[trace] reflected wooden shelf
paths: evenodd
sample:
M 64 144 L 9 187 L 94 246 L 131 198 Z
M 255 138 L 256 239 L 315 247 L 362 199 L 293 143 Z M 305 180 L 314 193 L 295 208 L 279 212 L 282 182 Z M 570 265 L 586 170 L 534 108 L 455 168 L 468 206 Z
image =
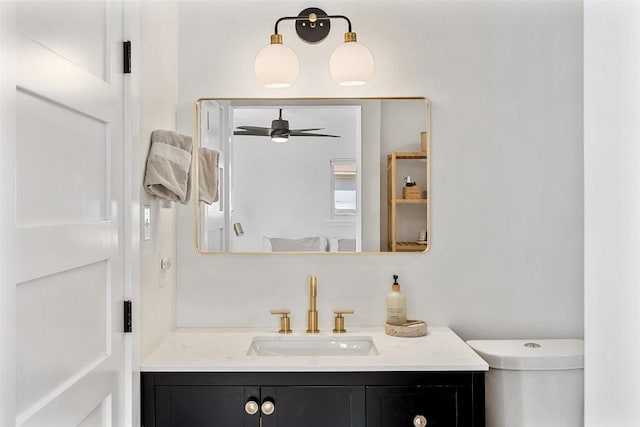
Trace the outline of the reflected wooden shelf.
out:
M 427 153 L 425 152 L 394 152 L 396 153 L 388 154 L 387 159 L 391 160 L 393 156 L 396 159 L 426 159 L 427 157 Z
M 414 242 L 398 242 L 397 237 L 398 213 L 401 216 L 406 214 L 405 208 L 397 210 L 398 205 L 415 205 L 422 206 L 425 211 L 425 224 L 413 224 L 416 230 L 429 230 L 429 219 L 428 198 L 399 198 L 400 194 L 397 191 L 397 164 L 399 160 L 425 160 L 428 168 L 428 153 L 429 142 L 427 137 L 425 152 L 392 152 L 387 155 L 387 199 L 388 203 L 387 230 L 387 237 L 388 247 L 391 252 L 419 252 L 427 250 L 428 244 L 421 244 Z M 427 168 L 427 179 L 425 187 L 428 197 L 429 185 L 429 174 L 430 172 Z M 416 192 L 419 192 L 419 187 L 416 187 Z M 413 195 L 408 190 L 406 194 Z M 425 193 L 416 193 L 417 196 Z
M 406 204 L 427 204 L 428 200 L 429 199 L 394 199 L 389 201 L 389 203 Z
M 415 242 L 395 242 L 395 248 L 389 248 L 393 252 L 419 252 L 427 250 L 427 244 L 422 244 Z

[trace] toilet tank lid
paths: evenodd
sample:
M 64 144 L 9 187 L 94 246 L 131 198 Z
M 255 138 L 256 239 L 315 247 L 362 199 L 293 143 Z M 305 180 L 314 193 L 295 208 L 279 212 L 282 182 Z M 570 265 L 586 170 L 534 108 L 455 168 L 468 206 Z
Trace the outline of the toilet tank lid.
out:
M 584 368 L 584 341 L 580 339 L 531 339 L 521 340 L 470 340 L 466 343 L 472 348 L 489 364 L 490 368 L 514 370 L 553 370 L 580 369 Z

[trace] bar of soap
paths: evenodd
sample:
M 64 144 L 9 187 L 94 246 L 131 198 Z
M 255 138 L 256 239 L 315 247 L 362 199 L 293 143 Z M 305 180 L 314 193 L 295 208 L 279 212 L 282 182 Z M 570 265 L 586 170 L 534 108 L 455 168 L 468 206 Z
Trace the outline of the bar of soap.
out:
M 388 323 L 385 324 L 385 333 L 388 335 L 398 337 L 418 337 L 427 335 L 427 322 L 420 320 L 407 320 L 404 324 L 400 325 L 392 325 Z

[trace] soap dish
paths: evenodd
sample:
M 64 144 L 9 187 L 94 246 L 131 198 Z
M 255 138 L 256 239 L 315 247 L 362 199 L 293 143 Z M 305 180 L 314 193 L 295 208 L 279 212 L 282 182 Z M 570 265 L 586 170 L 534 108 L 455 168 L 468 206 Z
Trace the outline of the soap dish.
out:
M 427 322 L 420 320 L 407 320 L 404 324 L 400 325 L 392 325 L 388 323 L 385 324 L 385 333 L 388 335 L 398 337 L 418 337 L 427 335 Z

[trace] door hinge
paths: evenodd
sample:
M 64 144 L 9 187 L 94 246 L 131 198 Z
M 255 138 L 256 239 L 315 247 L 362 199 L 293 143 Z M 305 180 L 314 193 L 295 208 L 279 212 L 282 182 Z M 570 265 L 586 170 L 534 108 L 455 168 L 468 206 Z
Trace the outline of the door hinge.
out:
M 127 74 L 131 73 L 131 41 L 124 41 L 123 44 L 123 71 L 126 75 Z
M 131 301 L 125 299 L 124 304 L 124 333 L 131 333 L 132 331 L 132 305 Z

